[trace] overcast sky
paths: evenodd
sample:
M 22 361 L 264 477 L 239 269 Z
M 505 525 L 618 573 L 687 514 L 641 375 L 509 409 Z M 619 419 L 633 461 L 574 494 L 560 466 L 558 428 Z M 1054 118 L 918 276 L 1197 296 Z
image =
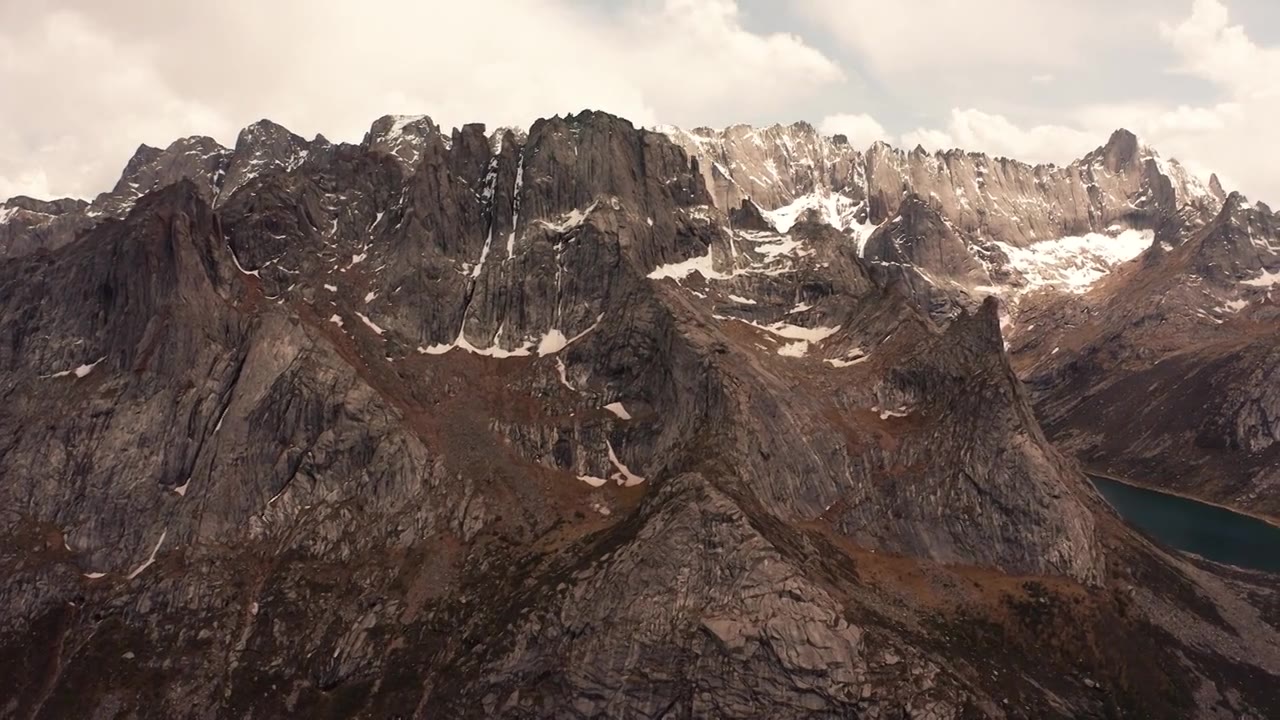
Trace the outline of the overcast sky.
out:
M 826 132 L 845 132 L 860 146 L 878 139 L 932 149 L 957 147 L 1062 164 L 1101 144 L 1115 127 L 1128 127 L 1161 152 L 1260 200 L 1280 206 L 1280 4 L 1270 0 L 1084 0 L 1057 3 L 1020 0 L 540 0 L 218 0 L 0 0 L 0 199 L 16 194 L 89 197 L 110 187 L 138 143 L 164 146 L 177 137 L 203 133 L 231 146 L 240 127 L 266 116 L 309 138 L 319 132 L 334 140 L 358 141 L 375 117 L 389 113 L 428 114 L 446 127 L 476 120 L 496 128 L 593 107 L 616 113 L 642 125 L 720 126 L 809 120 Z

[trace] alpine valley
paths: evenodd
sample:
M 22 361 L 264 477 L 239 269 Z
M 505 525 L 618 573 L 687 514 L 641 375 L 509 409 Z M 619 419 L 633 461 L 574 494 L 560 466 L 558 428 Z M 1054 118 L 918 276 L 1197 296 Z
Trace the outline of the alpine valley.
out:
M 1275 718 L 1280 711 L 1280 576 L 1234 568 L 1161 547 L 1123 523 L 1082 472 L 1103 471 L 1273 518 L 1280 514 L 1280 215 L 1162 158 L 1125 130 L 1065 168 L 968 153 L 856 147 L 805 125 L 651 130 L 591 110 L 491 132 L 478 123 L 446 132 L 426 117 L 381 117 L 357 145 L 302 138 L 266 120 L 244 128 L 232 149 L 201 136 L 137 150 L 115 187 L 92 201 L 13 198 L 0 205 L 0 634 L 0 718 L 103 718 Z

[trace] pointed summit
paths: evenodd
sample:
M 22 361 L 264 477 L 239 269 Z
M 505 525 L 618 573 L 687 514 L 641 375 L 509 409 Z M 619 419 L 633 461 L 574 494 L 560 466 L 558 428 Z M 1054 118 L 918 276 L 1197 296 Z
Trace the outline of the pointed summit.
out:
M 449 140 L 442 133 L 440 128 L 428 115 L 385 115 L 374 122 L 366 134 L 362 144 L 371 151 L 388 154 L 397 159 L 406 170 L 415 167 L 429 138 L 438 136 L 443 140 Z
M 161 149 L 141 143 L 126 165 L 112 192 L 121 193 L 128 191 L 130 182 L 146 166 L 156 161 L 162 153 Z
M 1127 151 L 1136 153 L 1139 145 L 1138 137 L 1130 130 L 1123 128 L 1118 128 L 1111 134 L 1105 147 L 1109 151 L 1113 150 L 1120 151 Z
M 1118 172 L 1135 167 L 1140 159 L 1140 144 L 1136 135 L 1129 130 L 1121 128 L 1113 132 L 1105 146 L 1101 149 L 1105 167 L 1112 172 Z
M 306 143 L 305 139 L 293 133 L 283 126 L 268 119 L 264 118 L 249 125 L 241 130 L 237 137 L 236 150 L 238 151 L 245 146 L 284 142 L 297 142 Z
M 1216 173 L 1210 175 L 1209 183 L 1209 187 L 1211 194 L 1220 201 L 1225 201 L 1227 195 Z
M 233 193 L 254 178 L 265 172 L 282 169 L 287 171 L 295 169 L 306 159 L 311 146 L 306 139 L 290 131 L 285 127 L 264 118 L 242 129 L 238 136 L 224 183 L 218 195 L 219 204 L 230 198 Z

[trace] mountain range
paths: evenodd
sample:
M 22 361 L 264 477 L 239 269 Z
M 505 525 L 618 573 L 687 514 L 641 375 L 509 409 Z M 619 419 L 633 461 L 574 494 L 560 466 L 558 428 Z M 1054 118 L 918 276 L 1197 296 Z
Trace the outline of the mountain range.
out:
M 1280 578 L 1167 550 L 1127 526 L 1092 488 L 1083 469 L 1112 473 L 1273 517 L 1280 515 L 1280 394 L 1274 382 L 1280 217 L 1162 157 L 1125 130 L 1066 168 L 966 153 L 855 147 L 806 125 L 648 130 L 606 113 L 587 111 L 493 132 L 475 123 L 447 133 L 427 117 L 384 116 L 357 145 L 302 138 L 267 120 L 244 128 L 232 149 L 200 136 L 137 150 L 114 188 L 91 201 L 13 198 L 0 205 L 0 561 L 7 578 L 0 604 L 0 717 L 626 717 L 821 718 L 1272 717 L 1280 705 Z

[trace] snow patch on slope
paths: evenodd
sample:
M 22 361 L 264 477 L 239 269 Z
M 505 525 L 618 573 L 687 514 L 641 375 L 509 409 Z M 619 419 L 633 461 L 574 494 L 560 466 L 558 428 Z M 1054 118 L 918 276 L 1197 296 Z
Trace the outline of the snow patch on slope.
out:
M 458 336 L 452 344 L 443 344 L 417 348 L 418 354 L 442 355 L 456 348 L 472 354 L 501 359 L 516 357 L 526 357 L 531 355 L 532 343 L 527 342 L 519 347 L 509 350 L 496 345 L 484 348 L 479 348 L 471 344 L 465 336 L 465 331 L 461 329 Z
M 554 232 L 559 234 L 563 234 L 582 225 L 597 206 L 597 202 L 593 202 L 591 205 L 584 209 L 574 209 L 564 214 L 559 222 L 553 222 L 545 220 L 538 221 L 541 225 Z
M 824 360 L 825 363 L 836 368 L 847 368 L 865 362 L 870 359 L 870 356 L 865 354 L 860 348 L 854 348 L 847 353 L 843 358 L 829 358 Z
M 1114 236 L 1098 233 L 1036 242 L 1023 249 L 1003 243 L 997 243 L 1009 259 L 1009 265 L 1025 278 L 1028 290 L 1043 288 L 1056 288 L 1075 293 L 1083 293 L 1117 266 L 1134 258 L 1150 247 L 1154 240 L 1154 232 L 1149 230 L 1125 230 Z
M 707 279 L 726 279 L 730 276 L 714 270 L 712 250 L 708 248 L 706 255 L 693 257 L 680 262 L 663 265 L 656 268 L 647 275 L 649 279 L 669 279 L 681 280 L 696 272 Z
M 613 476 L 619 484 L 625 487 L 632 487 L 644 483 L 646 479 L 632 472 L 618 457 L 611 443 L 606 438 L 606 446 L 609 460 L 614 466 L 617 471 Z
M 381 337 L 385 332 L 384 329 L 377 325 L 362 313 L 356 312 L 357 317 L 368 327 L 375 333 Z
M 740 318 L 717 315 L 712 316 L 720 320 L 733 320 L 744 323 L 782 338 L 793 341 L 777 348 L 776 352 L 780 355 L 788 357 L 804 357 L 807 353 L 811 344 L 820 343 L 840 330 L 840 326 L 830 327 L 822 326 L 811 328 L 780 322 L 764 325 Z
M 781 322 L 777 322 L 770 325 L 762 325 L 752 322 L 752 325 L 784 338 L 795 340 L 801 340 L 809 342 L 820 342 L 839 331 L 841 326 L 808 328 Z
M 553 328 L 545 333 L 538 345 L 537 351 L 538 355 L 543 356 L 554 354 L 558 352 L 568 345 L 568 340 L 564 334 L 558 329 Z
M 631 420 L 632 417 L 621 402 L 615 402 L 603 406 L 603 409 L 610 412 L 622 420 Z
M 105 359 L 105 356 L 91 363 L 81 365 L 73 369 L 56 372 L 49 375 L 41 376 L 44 378 L 55 378 L 71 376 L 78 378 L 83 378 L 90 374 L 97 365 Z
M 528 341 L 520 346 L 510 350 L 504 349 L 496 344 L 485 348 L 479 348 L 471 344 L 465 336 L 465 328 L 461 330 L 453 343 L 435 345 L 417 348 L 418 354 L 433 355 L 443 355 L 456 348 L 470 353 L 499 359 L 531 356 L 535 351 L 540 357 L 556 354 L 596 329 L 603 320 L 602 313 L 591 326 L 574 336 L 567 338 L 559 328 L 553 328 L 547 331 L 538 342 L 535 350 L 533 341 Z M 566 386 L 572 388 L 562 373 L 562 380 Z
M 1275 287 L 1280 284 L 1280 270 L 1273 272 L 1263 269 L 1259 277 L 1248 280 L 1242 281 L 1241 284 L 1255 287 L 1262 287 L 1266 288 Z
M 486 240 L 483 246 L 481 254 L 476 264 L 471 272 L 472 279 L 479 278 L 490 252 L 493 238 L 493 228 L 491 223 Z
M 133 570 L 126 578 L 132 580 L 154 563 L 157 554 L 167 536 L 167 528 L 162 533 L 156 545 L 155 545 L 146 561 Z
M 855 202 L 844 195 L 832 192 L 826 188 L 819 189 L 797 198 L 787 205 L 773 210 L 761 211 L 765 218 L 771 222 L 779 233 L 788 233 L 806 212 L 813 211 L 820 221 L 840 231 L 853 234 L 858 247 L 860 256 L 866 241 L 879 226 L 873 223 L 858 221 L 858 215 L 864 204 Z
M 789 343 L 777 349 L 777 353 L 782 356 L 789 357 L 803 357 L 807 354 L 809 346 L 809 341 L 801 340 Z
M 769 220 L 780 233 L 787 233 L 807 211 L 814 210 L 823 222 L 839 230 L 846 230 L 855 224 L 854 218 L 859 206 L 846 196 L 831 192 L 823 187 L 813 192 L 800 196 L 789 204 L 776 209 L 763 211 L 763 215 Z

